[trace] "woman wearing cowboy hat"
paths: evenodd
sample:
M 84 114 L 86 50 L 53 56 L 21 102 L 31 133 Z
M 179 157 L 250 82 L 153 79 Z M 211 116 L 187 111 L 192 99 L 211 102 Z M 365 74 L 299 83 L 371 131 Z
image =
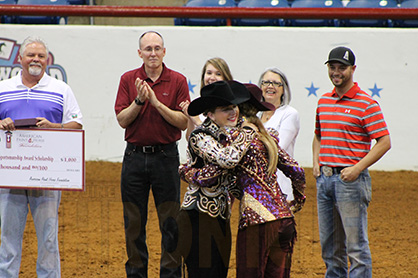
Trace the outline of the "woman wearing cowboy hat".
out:
M 186 180 L 182 170 L 188 168 L 197 169 L 209 164 L 215 163 L 222 166 L 221 172 L 226 174 L 220 174 L 214 183 L 207 187 L 204 182 L 200 185 L 190 184 L 185 195 L 177 221 L 179 225 L 179 234 L 180 238 L 178 246 L 187 267 L 188 277 L 227 277 L 231 246 L 230 216 L 231 210 L 231 197 L 227 188 L 234 183 L 233 177 L 225 169 L 229 169 L 237 164 L 245 152 L 254 135 L 254 129 L 234 129 L 234 135 L 236 139 L 231 141 L 226 148 L 222 143 L 226 141 L 224 128 L 236 126 L 243 121 L 239 116 L 238 104 L 246 101 L 250 98 L 248 90 L 242 83 L 234 82 L 228 83 L 224 81 L 218 81 L 201 88 L 201 96 L 190 103 L 188 110 L 189 116 L 196 116 L 202 113 L 207 116 L 205 121 L 191 133 L 188 142 L 188 162 L 180 167 L 179 171 L 182 179 Z M 209 168 L 206 174 L 210 174 Z M 233 89 L 230 84 L 234 84 Z
M 237 277 L 290 277 L 291 256 L 296 233 L 293 211 L 300 210 L 305 200 L 304 192 L 305 184 L 304 170 L 284 151 L 278 146 L 278 133 L 274 130 L 266 131 L 263 125 L 256 115 L 258 111 L 265 111 L 275 109 L 272 105 L 263 101 L 261 90 L 256 86 L 248 83 L 247 87 L 251 93 L 251 97 L 249 101 L 239 105 L 240 111 L 246 119 L 257 127 L 258 131 L 255 136 L 244 156 L 234 169 L 229 171 L 243 191 L 240 204 L 240 219 L 237 240 Z M 190 183 L 200 185 L 204 182 L 207 185 L 215 183 L 221 173 L 220 170 L 222 166 L 207 165 L 197 171 L 189 169 L 193 174 L 188 176 Z M 295 198 L 292 202 L 288 203 L 277 182 L 276 169 L 280 170 L 291 179 Z M 229 139 L 233 140 L 235 136 L 230 136 Z

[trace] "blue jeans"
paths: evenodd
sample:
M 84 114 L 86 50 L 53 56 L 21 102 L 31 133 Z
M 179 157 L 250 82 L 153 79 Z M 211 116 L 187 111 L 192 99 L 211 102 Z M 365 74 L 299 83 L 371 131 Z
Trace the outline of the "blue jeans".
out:
M 322 173 L 317 179 L 317 199 L 320 239 L 322 250 L 322 256 L 327 268 L 325 277 L 330 278 L 339 277 L 348 277 L 348 267 L 347 256 L 350 262 L 349 278 L 355 278 L 360 277 L 364 278 L 368 277 L 372 277 L 372 266 L 371 253 L 369 248 L 367 218 L 367 210 L 371 197 L 371 179 L 369 175 L 368 170 L 364 170 L 355 181 L 347 183 L 342 181 L 338 173 L 328 177 Z
M 58 244 L 58 210 L 61 198 L 61 191 L 45 190 L 0 189 L 1 236 L 0 255 L 0 277 L 5 278 L 15 278 L 19 276 L 19 271 L 21 262 L 23 233 L 25 228 L 29 203 L 34 222 L 38 241 L 38 253 L 36 270 L 38 278 L 61 278 L 59 249 Z
M 160 229 L 162 236 L 161 248 L 160 277 L 181 277 L 181 256 L 177 249 L 178 231 L 176 220 L 180 205 L 180 180 L 178 172 L 179 162 L 179 156 L 177 146 L 174 142 L 173 144 L 165 145 L 161 150 L 151 153 L 144 153 L 139 149 L 129 143 L 125 151 L 122 167 L 121 182 L 121 191 L 123 206 L 126 246 L 128 259 L 125 265 L 127 277 L 139 277 L 143 278 L 148 277 L 148 258 L 149 256 L 146 241 L 146 227 L 147 221 L 149 193 L 152 188 L 152 191 L 159 220 Z

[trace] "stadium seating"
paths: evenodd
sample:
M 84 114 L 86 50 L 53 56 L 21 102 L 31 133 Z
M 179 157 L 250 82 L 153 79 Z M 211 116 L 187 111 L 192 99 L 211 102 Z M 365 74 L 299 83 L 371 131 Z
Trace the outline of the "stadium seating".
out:
M 67 23 L 67 19 L 66 17 L 56 16 L 31 16 L 25 15 L 23 16 L 17 16 L 16 19 L 16 23 L 21 24 L 65 24 Z M 69 3 L 65 0 L 18 0 L 17 3 L 19 5 L 69 5 Z
M 396 0 L 351 0 L 346 7 L 349 8 L 397 8 L 398 6 Z M 393 21 L 390 19 L 346 19 L 344 25 L 348 27 L 393 27 Z
M 240 19 L 232 19 L 232 25 L 243 26 L 285 26 L 286 24 L 285 19 L 271 19 L 273 18 L 257 19 L 244 18 Z M 287 0 L 243 0 L 238 3 L 238 7 L 253 7 L 276 8 L 284 8 L 284 7 L 288 8 L 289 4 Z
M 200 26 L 226 26 L 226 19 L 216 18 L 175 18 L 174 22 L 176 26 L 177 25 Z M 236 7 L 236 4 L 234 0 L 190 0 L 184 5 L 187 7 Z
M 0 16 L 0 23 L 13 23 L 15 19 L 14 20 L 14 16 L 9 16 L 4 15 Z M 0 0 L 0 5 L 14 5 L 16 4 L 16 0 Z
M 89 5 L 89 0 L 68 0 L 68 3 L 71 5 Z
M 418 19 L 409 19 L 407 20 L 397 20 L 396 22 L 396 26 L 403 27 L 418 27 Z M 400 7 L 403 8 L 418 8 L 418 0 L 405 0 L 401 2 Z
M 291 5 L 292 8 L 342 8 L 343 6 L 341 0 L 295 0 Z M 291 19 L 291 26 L 334 26 L 338 27 L 340 25 L 340 21 L 337 19 Z

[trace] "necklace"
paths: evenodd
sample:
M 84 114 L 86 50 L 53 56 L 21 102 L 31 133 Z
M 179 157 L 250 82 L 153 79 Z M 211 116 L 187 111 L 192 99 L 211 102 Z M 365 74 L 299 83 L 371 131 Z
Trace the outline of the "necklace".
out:
M 274 111 L 271 112 L 273 113 L 267 112 L 263 112 L 262 114 L 263 122 L 267 122 L 271 117 L 274 113 Z

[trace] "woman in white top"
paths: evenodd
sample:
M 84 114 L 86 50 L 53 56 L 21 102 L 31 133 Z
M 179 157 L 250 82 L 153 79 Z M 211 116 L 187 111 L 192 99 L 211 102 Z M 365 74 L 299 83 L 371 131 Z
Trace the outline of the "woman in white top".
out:
M 294 147 L 300 127 L 300 120 L 298 111 L 289 105 L 291 98 L 291 93 L 288 81 L 284 73 L 276 68 L 268 68 L 262 73 L 259 81 L 259 85 L 262 90 L 265 101 L 271 103 L 276 107 L 276 111 L 264 111 L 258 115 L 266 128 L 275 128 L 279 133 L 279 144 L 292 158 L 294 155 Z M 278 182 L 283 193 L 287 195 L 287 200 L 289 201 L 294 200 L 291 182 L 281 171 L 277 171 Z

